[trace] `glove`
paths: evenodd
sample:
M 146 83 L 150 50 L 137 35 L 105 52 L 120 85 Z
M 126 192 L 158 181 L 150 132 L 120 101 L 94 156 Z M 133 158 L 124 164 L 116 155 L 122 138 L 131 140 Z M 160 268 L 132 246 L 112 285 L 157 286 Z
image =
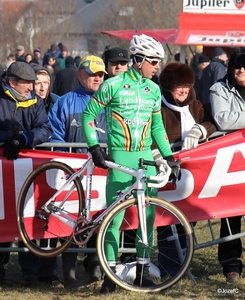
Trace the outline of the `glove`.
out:
M 105 163 L 105 160 L 114 162 L 115 161 L 102 150 L 101 149 L 99 145 L 98 144 L 93 146 L 88 149 L 92 156 L 93 161 L 95 166 L 99 167 L 100 168 L 106 169 L 108 168 Z
M 171 169 L 171 173 L 169 179 L 171 181 L 175 184 L 177 180 L 180 180 L 182 175 L 181 172 L 180 165 L 182 161 L 180 159 L 176 161 L 174 161 L 174 157 L 172 156 L 167 156 L 169 157 L 165 157 L 165 161 L 166 160 L 168 164 Z
M 18 158 L 18 155 L 22 147 L 24 147 L 26 144 L 26 139 L 24 135 L 22 134 L 16 134 L 18 135 L 14 135 L 11 139 L 7 140 L 4 146 L 3 156 L 7 158 L 9 160 L 13 160 Z
M 196 148 L 198 144 L 199 139 L 201 138 L 203 134 L 198 124 L 195 124 L 192 128 L 188 133 L 184 140 L 183 144 L 183 148 L 186 149 Z

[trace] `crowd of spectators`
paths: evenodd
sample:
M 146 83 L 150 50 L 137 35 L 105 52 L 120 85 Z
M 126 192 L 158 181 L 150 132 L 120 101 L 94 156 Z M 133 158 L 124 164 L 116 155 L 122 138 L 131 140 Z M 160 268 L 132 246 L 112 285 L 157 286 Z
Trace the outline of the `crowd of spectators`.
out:
M 4 155 L 9 159 L 17 159 L 20 148 L 28 146 L 33 147 L 39 143 L 48 141 L 71 142 L 85 142 L 81 126 L 71 126 L 71 120 L 80 125 L 81 117 L 91 97 L 99 88 L 103 81 L 127 71 L 130 65 L 127 49 L 107 46 L 101 58 L 93 55 L 71 57 L 67 45 L 53 43 L 43 55 L 40 47 L 36 47 L 32 53 L 27 53 L 22 45 L 16 46 L 16 53 L 8 55 L 5 67 L 1 70 L 4 89 L 0 93 L 0 100 L 7 98 L 8 102 L 12 104 L 4 92 L 7 88 L 16 101 L 27 101 L 36 97 L 38 101 L 36 105 L 30 105 L 28 111 L 35 115 L 38 109 L 43 111 L 42 129 L 43 135 L 35 139 L 28 137 L 28 133 L 36 130 L 36 124 L 29 124 L 25 129 L 26 115 L 19 116 L 19 130 L 11 135 L 5 135 L 9 128 L 0 128 L 0 141 L 5 143 Z M 231 130 L 243 128 L 243 111 L 245 95 L 244 89 L 245 83 L 245 52 L 244 48 L 235 49 L 229 61 L 227 53 L 220 47 L 215 48 L 212 57 L 205 55 L 203 46 L 197 45 L 190 63 L 170 62 L 160 70 L 158 76 L 154 75 L 152 79 L 159 84 L 162 97 L 162 120 L 171 143 L 182 142 L 182 149 L 188 149 L 195 148 L 216 130 Z M 22 270 L 22 286 L 33 286 L 39 281 L 45 281 L 61 280 L 54 274 L 57 264 L 55 259 L 46 261 L 39 259 L 31 254 L 19 253 L 19 264 Z M 227 281 L 237 281 L 241 278 L 242 264 L 240 259 L 242 251 L 241 240 L 219 245 L 218 257 Z M 84 286 L 76 279 L 75 272 L 77 253 L 67 253 L 62 256 L 64 285 L 67 288 L 80 288 Z M 101 280 L 102 276 L 98 260 L 96 255 L 89 253 L 84 264 L 91 282 Z M 6 268 L 10 253 L 0 252 L 0 286 L 12 285 L 6 279 Z M 231 232 L 241 232 L 240 217 L 231 219 Z M 98 127 L 105 128 L 104 111 L 94 121 Z M 221 219 L 221 237 L 225 236 L 228 230 L 225 221 Z M 24 84 L 28 87 L 28 93 L 23 96 L 19 83 Z M 134 64 L 139 66 L 145 62 L 134 56 Z M 43 266 L 49 265 L 50 272 L 43 272 Z M 107 142 L 105 137 L 101 136 L 98 141 Z M 3 243 L 0 247 L 8 247 L 10 243 Z M 17 139 L 19 146 L 12 146 Z M 160 271 L 163 273 L 169 268 L 165 267 Z M 84 149 L 77 149 L 73 151 L 84 152 Z M 91 247 L 96 246 L 92 238 Z M 159 249 L 161 247 L 161 239 L 159 238 Z M 179 56 L 175 55 L 175 60 L 179 60 Z M 160 262 L 166 266 L 169 262 Z M 134 238 L 129 232 L 130 240 Z M 173 253 L 167 255 L 177 256 Z M 26 134 L 20 134 L 23 130 Z M 226 109 L 221 111 L 221 107 Z

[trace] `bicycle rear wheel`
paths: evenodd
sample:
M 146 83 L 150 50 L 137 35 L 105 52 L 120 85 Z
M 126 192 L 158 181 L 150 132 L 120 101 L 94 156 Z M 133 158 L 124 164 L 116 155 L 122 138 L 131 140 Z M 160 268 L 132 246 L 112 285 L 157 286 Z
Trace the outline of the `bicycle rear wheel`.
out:
M 61 162 L 53 161 L 42 164 L 29 175 L 23 185 L 19 195 L 17 210 L 17 221 L 20 234 L 23 241 L 30 251 L 39 256 L 44 257 L 50 257 L 55 256 L 66 250 L 72 241 L 73 231 L 75 223 L 79 216 L 84 202 L 84 193 L 80 178 L 75 177 L 65 189 L 61 188 L 75 171 L 69 166 Z M 49 213 L 43 209 L 43 205 L 51 198 L 53 198 L 48 207 Z M 57 191 L 61 192 L 54 196 Z M 64 216 L 63 220 L 59 217 Z
M 139 240 L 139 236 L 137 236 L 137 229 L 138 225 L 134 222 L 137 217 L 137 211 L 138 203 L 136 198 L 129 199 L 119 204 L 112 210 L 107 215 L 100 226 L 97 238 L 97 250 L 99 259 L 106 274 L 115 284 L 127 290 L 139 292 L 156 292 L 168 288 L 177 282 L 185 273 L 193 257 L 194 245 L 192 233 L 192 229 L 188 221 L 182 212 L 174 205 L 162 199 L 146 197 L 146 201 L 150 204 L 145 209 L 155 206 L 155 219 L 153 232 L 148 236 L 149 240 L 149 247 L 145 251 L 146 257 L 149 257 L 149 253 L 151 252 L 150 256 L 149 273 L 153 284 L 149 286 L 138 285 L 134 284 L 136 273 L 136 262 L 120 264 L 120 255 L 127 249 L 119 248 L 116 268 L 116 272 L 111 268 L 105 254 L 105 243 L 110 243 L 112 248 L 115 242 L 106 238 L 106 234 L 114 219 L 125 211 L 122 225 L 119 232 L 123 231 L 127 235 L 128 230 L 135 233 L 135 238 Z M 172 274 L 168 269 L 172 265 L 176 266 Z M 171 257 L 174 252 L 178 252 L 176 258 Z M 131 251 L 135 247 L 132 243 Z M 163 265 L 162 261 L 165 261 Z

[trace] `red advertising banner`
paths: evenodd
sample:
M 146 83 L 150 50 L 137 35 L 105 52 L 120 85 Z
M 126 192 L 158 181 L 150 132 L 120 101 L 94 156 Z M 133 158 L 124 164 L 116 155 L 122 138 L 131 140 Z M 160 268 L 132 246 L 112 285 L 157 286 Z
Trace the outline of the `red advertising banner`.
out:
M 175 154 L 176 159 L 180 158 L 182 161 L 181 167 L 182 173 L 182 178 L 177 183 L 176 187 L 171 183 L 167 184 L 164 188 L 159 191 L 159 197 L 172 202 L 181 209 L 190 221 L 206 220 L 239 215 L 245 215 L 245 130 L 240 130 L 205 143 L 192 150 L 182 151 Z M 74 168 L 80 167 L 86 159 L 88 155 L 36 150 L 23 150 L 17 160 L 11 161 L 2 157 L 2 148 L 0 151 L 0 242 L 19 240 L 19 235 L 16 218 L 16 206 L 20 190 L 25 180 L 29 173 L 42 163 L 52 160 L 57 160 L 65 162 Z M 95 212 L 103 210 L 106 206 L 105 197 L 106 171 L 107 170 L 96 168 L 93 177 L 91 211 Z

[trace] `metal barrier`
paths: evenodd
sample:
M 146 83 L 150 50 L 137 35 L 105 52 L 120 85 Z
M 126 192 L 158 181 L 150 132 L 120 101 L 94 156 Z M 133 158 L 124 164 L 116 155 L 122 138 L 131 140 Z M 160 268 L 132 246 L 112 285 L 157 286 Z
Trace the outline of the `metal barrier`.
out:
M 232 234 L 229 223 L 229 220 L 226 218 L 230 234 L 228 236 L 221 238 L 216 238 L 214 233 L 213 224 L 215 221 L 217 224 L 217 220 L 206 220 L 200 222 L 207 222 L 208 227 L 210 232 L 210 240 L 203 242 L 199 242 L 199 238 L 195 231 L 195 227 L 193 225 L 193 233 L 195 244 L 195 250 L 207 247 L 239 238 L 245 237 L 245 232 L 238 233 L 236 234 Z M 87 148 L 87 143 L 44 143 L 35 147 L 38 149 L 43 148 L 47 150 L 55 151 L 55 148 L 68 148 L 68 152 L 71 153 L 73 148 Z M 13 242 L 11 247 L 7 248 L 0 248 L 0 252 L 7 252 L 5 251 L 14 252 L 27 252 L 29 251 L 26 247 L 20 248 L 17 243 Z M 94 248 L 88 248 L 84 247 L 82 248 L 68 248 L 67 252 L 94 252 L 97 250 Z M 207 141 L 223 136 L 228 133 L 224 131 L 217 131 L 209 137 L 206 141 Z M 130 253 L 135 252 L 135 248 L 121 248 L 121 252 Z M 181 147 L 181 143 L 171 145 L 174 152 L 176 147 L 179 149 Z M 107 149 L 107 144 L 100 144 L 101 148 Z

